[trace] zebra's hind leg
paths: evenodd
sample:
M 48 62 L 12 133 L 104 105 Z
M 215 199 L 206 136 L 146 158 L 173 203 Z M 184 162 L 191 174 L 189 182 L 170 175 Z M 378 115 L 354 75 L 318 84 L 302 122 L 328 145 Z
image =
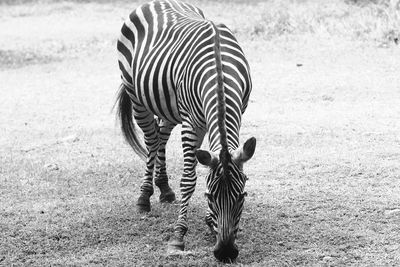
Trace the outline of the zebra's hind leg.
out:
M 173 202 L 175 199 L 175 194 L 168 184 L 168 176 L 166 172 L 166 145 L 173 129 L 177 125 L 162 119 L 158 119 L 159 131 L 159 136 L 160 142 L 157 153 L 155 172 L 155 179 L 154 179 L 156 186 L 158 186 L 160 190 L 160 196 L 159 198 L 160 202 Z
M 144 134 L 144 138 L 148 153 L 147 156 L 145 173 L 141 185 L 140 190 L 141 192 L 137 202 L 137 208 L 139 212 L 148 212 L 151 210 L 150 201 L 150 196 L 154 194 L 153 183 L 153 173 L 155 160 L 159 145 L 159 138 L 158 134 L 159 130 L 157 121 L 155 119 L 153 114 L 145 109 L 142 105 L 132 99 L 134 104 L 133 107 L 133 113 L 136 121 L 139 126 L 142 130 Z
M 189 201 L 195 189 L 197 178 L 195 167 L 196 167 L 197 161 L 195 154 L 196 149 L 200 147 L 204 137 L 205 132 L 195 130 L 188 121 L 183 121 L 182 126 L 182 142 L 184 162 L 184 169 L 180 184 L 181 198 L 181 207 L 179 213 L 178 219 L 175 225 L 174 234 L 168 245 L 170 251 L 175 251 L 184 250 L 184 237 L 188 229 L 187 220 L 187 216 Z

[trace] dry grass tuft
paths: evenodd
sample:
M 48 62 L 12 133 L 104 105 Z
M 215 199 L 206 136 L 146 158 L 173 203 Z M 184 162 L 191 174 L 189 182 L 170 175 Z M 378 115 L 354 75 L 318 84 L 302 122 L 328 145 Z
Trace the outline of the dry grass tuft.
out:
M 48 63 L 59 60 L 58 58 L 50 55 L 45 55 L 37 53 L 30 51 L 20 51 L 4 50 L 0 50 L 0 69 L 15 68 L 22 67 L 35 64 L 43 64 Z
M 275 0 L 256 4 L 256 8 L 250 7 L 254 13 L 246 19 L 244 27 L 234 29 L 238 32 L 252 38 L 262 38 L 268 40 L 281 36 L 288 35 L 298 35 L 309 34 L 316 35 L 323 38 L 328 38 L 334 36 L 354 40 L 382 42 L 397 42 L 400 35 L 400 9 L 394 7 L 385 3 L 352 3 L 339 0 L 333 1 L 292 1 L 288 0 L 284 1 L 279 1 Z

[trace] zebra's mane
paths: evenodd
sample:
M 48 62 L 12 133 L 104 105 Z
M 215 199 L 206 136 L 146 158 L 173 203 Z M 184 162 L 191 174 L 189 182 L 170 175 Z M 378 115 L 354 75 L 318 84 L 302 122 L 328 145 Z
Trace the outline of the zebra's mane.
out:
M 226 123 L 226 104 L 224 82 L 223 84 L 224 78 L 222 67 L 222 61 L 220 43 L 220 36 L 219 31 L 215 24 L 210 20 L 215 32 L 214 43 L 214 53 L 216 65 L 217 79 L 217 115 L 218 127 L 220 135 L 220 141 L 221 149 L 219 157 L 223 167 L 224 177 L 229 177 L 229 167 L 230 154 L 228 149 Z

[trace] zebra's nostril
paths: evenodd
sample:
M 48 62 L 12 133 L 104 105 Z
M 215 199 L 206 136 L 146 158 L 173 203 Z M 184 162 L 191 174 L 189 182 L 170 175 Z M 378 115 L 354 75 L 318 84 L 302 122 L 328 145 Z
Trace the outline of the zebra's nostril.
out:
M 228 243 L 227 245 L 223 245 L 220 243 L 218 243 L 215 248 L 214 251 L 214 255 L 219 261 L 224 262 L 230 262 L 234 261 L 237 257 L 239 252 L 237 246 L 233 243 Z

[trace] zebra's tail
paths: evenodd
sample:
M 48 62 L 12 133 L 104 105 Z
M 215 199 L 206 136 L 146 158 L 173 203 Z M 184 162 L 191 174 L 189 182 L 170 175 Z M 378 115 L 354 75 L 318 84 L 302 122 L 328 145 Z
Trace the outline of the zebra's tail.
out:
M 121 84 L 118 94 L 116 102 L 117 106 L 117 117 L 120 119 L 121 129 L 125 139 L 139 157 L 144 161 L 146 161 L 147 155 L 147 151 L 142 144 L 138 138 L 138 134 L 135 125 L 132 112 L 133 112 L 132 102 L 128 93 L 127 92 L 128 88 L 123 84 Z

